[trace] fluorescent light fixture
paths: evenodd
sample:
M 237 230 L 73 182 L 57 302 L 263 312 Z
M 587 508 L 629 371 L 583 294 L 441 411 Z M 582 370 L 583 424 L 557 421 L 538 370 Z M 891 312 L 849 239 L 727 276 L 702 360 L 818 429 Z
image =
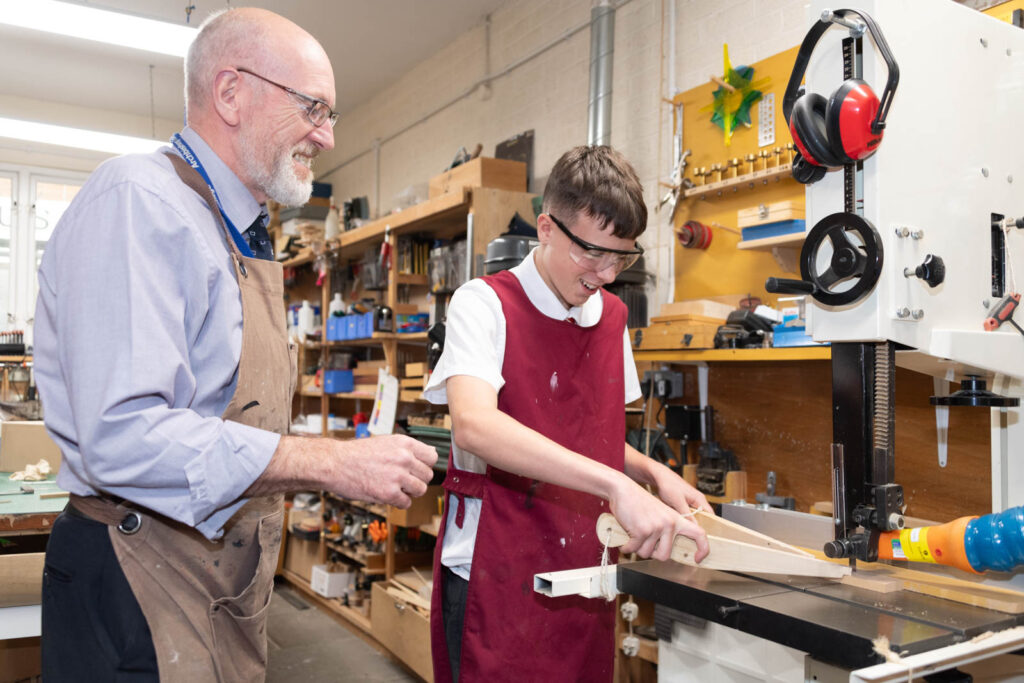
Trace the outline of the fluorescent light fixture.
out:
M 167 143 L 162 141 L 55 125 L 0 117 L 0 137 L 103 152 L 114 154 L 145 153 L 155 151 Z
M 180 57 L 184 57 L 196 33 L 198 29 L 67 2 L 51 0 L 0 0 L 0 23 L 31 29 Z

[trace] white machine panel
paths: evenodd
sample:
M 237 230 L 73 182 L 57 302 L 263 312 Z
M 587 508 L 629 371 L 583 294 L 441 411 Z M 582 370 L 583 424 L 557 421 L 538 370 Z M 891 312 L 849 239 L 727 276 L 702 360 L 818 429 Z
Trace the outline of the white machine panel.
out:
M 865 341 L 890 339 L 933 355 L 996 372 L 1024 377 L 1024 338 L 1008 324 L 996 332 L 984 332 L 982 324 L 990 306 L 998 300 L 992 293 L 992 213 L 1024 217 L 1024 128 L 1018 123 L 1024 112 L 1024 31 L 948 0 L 869 0 L 851 5 L 871 15 L 884 33 L 901 73 L 879 150 L 863 163 L 863 215 L 880 233 L 885 254 L 880 280 L 866 298 L 842 308 L 808 306 L 808 327 L 818 341 Z M 842 82 L 842 41 L 850 32 L 834 25 L 817 44 L 807 71 L 807 90 L 828 97 Z M 807 219 L 811 225 L 844 207 L 843 171 L 831 172 L 807 190 Z M 863 77 L 879 95 L 886 81 L 887 70 L 868 33 L 863 38 Z M 929 253 L 942 257 L 946 268 L 946 281 L 934 288 L 916 277 L 904 277 L 904 269 L 918 267 Z M 1011 229 L 1006 241 L 1020 279 L 1015 287 L 1024 286 L 1024 230 Z M 809 10 L 809 21 L 815 21 L 825 9 L 850 6 L 815 0 Z M 1005 275 L 1008 291 L 1014 281 L 1009 263 Z

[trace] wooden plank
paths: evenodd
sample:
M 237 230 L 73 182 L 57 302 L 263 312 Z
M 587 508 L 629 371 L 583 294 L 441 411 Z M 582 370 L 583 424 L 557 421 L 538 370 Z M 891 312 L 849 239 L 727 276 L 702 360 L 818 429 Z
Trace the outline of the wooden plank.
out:
M 803 555 L 708 534 L 709 554 L 698 564 L 694 559 L 698 547 L 692 539 L 680 535 L 675 538 L 671 555 L 672 560 L 680 563 L 703 568 L 730 571 L 838 578 L 850 574 L 850 568 Z M 611 547 L 618 547 L 629 541 L 629 536 L 610 513 L 604 513 L 598 518 L 597 531 L 599 539 Z
M 725 322 L 726 318 L 713 315 L 704 315 L 698 314 L 686 313 L 684 314 L 672 314 L 656 316 L 649 319 L 652 324 L 663 323 L 711 323 L 717 326 Z
M 41 600 L 42 580 L 45 552 L 12 554 L 0 556 L 0 607 L 22 606 L 26 605 L 39 604 Z
M 710 299 L 700 299 L 666 303 L 662 305 L 659 315 L 663 316 L 686 315 L 691 314 L 716 317 L 723 320 L 738 307 L 738 302 L 741 296 L 736 294 L 736 303 L 727 303 Z
M 811 553 L 766 535 L 720 517 L 701 511 L 695 511 L 694 513 L 699 524 L 709 535 L 734 540 L 761 547 L 769 548 L 805 557 L 814 557 Z
M 423 599 L 416 593 L 399 585 L 392 584 L 386 587 L 386 592 L 397 600 L 406 602 L 422 609 L 429 613 L 430 609 L 430 601 Z

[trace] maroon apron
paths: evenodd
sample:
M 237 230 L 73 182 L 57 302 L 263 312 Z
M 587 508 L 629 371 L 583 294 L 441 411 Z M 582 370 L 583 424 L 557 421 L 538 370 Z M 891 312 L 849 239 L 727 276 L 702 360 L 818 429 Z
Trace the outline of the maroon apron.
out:
M 483 475 L 448 468 L 444 511 L 435 554 L 431 622 L 435 683 L 446 683 L 451 677 L 443 625 L 441 552 L 451 496 L 482 498 L 464 620 L 460 672 L 461 681 L 612 681 L 614 662 L 614 603 L 575 596 L 550 599 L 533 591 L 533 574 L 599 565 L 603 546 L 595 536 L 596 517 L 609 509 L 606 502 L 596 496 L 518 476 L 490 466 Z M 623 342 L 627 311 L 622 301 L 602 290 L 603 314 L 597 325 L 588 328 L 546 317 L 534 307 L 514 274 L 504 271 L 484 279 L 500 298 L 507 330 L 502 374 L 507 381 L 498 394 L 498 409 L 563 446 L 622 472 L 624 465 L 625 432 Z M 455 522 L 461 527 L 464 505 L 459 504 Z

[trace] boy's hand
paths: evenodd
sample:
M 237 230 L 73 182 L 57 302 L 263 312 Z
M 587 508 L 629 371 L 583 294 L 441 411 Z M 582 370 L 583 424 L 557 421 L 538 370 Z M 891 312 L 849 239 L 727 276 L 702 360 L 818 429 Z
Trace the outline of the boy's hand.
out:
M 642 558 L 669 560 L 675 536 L 681 534 L 694 540 L 698 546 L 694 559 L 699 563 L 707 554 L 709 550 L 705 531 L 691 518 L 670 507 L 624 475 L 619 488 L 610 500 L 611 511 L 631 538 L 620 550 L 623 554 L 635 552 Z M 684 493 L 675 495 L 683 495 L 683 505 L 689 505 Z M 707 501 L 698 493 L 705 506 Z
M 692 509 L 698 509 L 713 515 L 714 511 L 704 495 L 674 472 L 666 468 L 659 468 L 655 474 L 658 497 L 668 505 L 684 515 Z

